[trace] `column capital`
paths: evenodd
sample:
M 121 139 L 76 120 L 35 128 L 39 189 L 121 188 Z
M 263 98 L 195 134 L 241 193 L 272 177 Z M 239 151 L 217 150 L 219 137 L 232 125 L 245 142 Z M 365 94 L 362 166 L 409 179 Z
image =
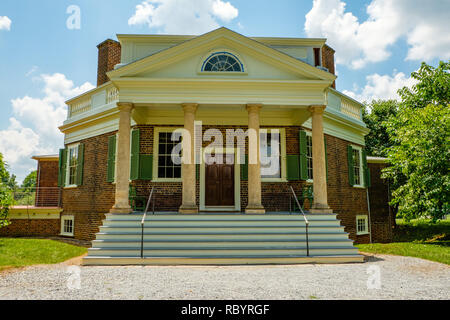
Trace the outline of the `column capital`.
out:
M 120 111 L 131 111 L 133 109 L 134 105 L 133 103 L 127 102 L 117 102 L 117 106 Z
M 197 111 L 199 104 L 197 103 L 182 103 L 182 107 L 185 112 L 194 113 Z
M 246 110 L 249 112 L 259 112 L 263 105 L 261 104 L 247 104 L 246 106 Z
M 311 111 L 309 112 L 314 113 L 323 114 L 323 113 L 326 108 L 326 106 L 324 105 L 312 105 L 308 107 L 308 111 Z

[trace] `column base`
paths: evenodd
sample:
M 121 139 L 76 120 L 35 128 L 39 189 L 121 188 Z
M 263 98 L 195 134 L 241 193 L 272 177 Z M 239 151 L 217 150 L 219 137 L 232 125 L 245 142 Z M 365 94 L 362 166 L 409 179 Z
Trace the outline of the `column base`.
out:
M 198 207 L 196 206 L 181 206 L 179 209 L 179 213 L 182 214 L 198 214 L 199 212 Z
M 265 214 L 265 210 L 263 206 L 247 206 L 245 210 L 245 213 L 248 214 Z
M 109 213 L 114 214 L 131 214 L 133 212 L 131 208 L 132 207 L 124 208 L 116 208 L 112 207 L 114 208 L 110 209 Z
M 330 208 L 312 208 L 308 211 L 312 214 L 332 214 L 333 212 L 334 211 Z

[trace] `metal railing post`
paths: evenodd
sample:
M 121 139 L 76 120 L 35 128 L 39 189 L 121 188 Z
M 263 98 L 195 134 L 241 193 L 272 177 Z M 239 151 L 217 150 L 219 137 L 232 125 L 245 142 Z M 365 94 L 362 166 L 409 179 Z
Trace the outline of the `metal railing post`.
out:
M 300 204 L 293 188 L 290 186 L 291 191 L 294 199 L 302 214 L 305 222 L 305 231 L 307 251 L 307 255 L 309 258 L 309 242 L 308 227 L 309 223 L 308 219 L 307 219 L 302 207 Z
M 152 199 L 154 188 L 154 186 L 151 190 L 147 203 L 143 217 L 141 221 L 141 259 L 145 258 L 144 257 L 144 226 L 147 213 Z M 154 213 L 154 201 L 153 203 L 153 215 Z

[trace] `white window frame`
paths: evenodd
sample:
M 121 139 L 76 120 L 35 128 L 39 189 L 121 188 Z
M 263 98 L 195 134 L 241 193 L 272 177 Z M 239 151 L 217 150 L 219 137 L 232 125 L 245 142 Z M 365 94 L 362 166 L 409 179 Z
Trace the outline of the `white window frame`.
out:
M 352 186 L 358 188 L 364 188 L 364 172 L 362 154 L 362 148 L 359 146 L 352 145 L 352 162 L 353 160 L 353 150 L 358 150 L 359 154 L 359 161 L 360 165 L 359 168 L 360 180 L 360 184 L 356 184 Z
M 280 134 L 280 155 L 281 177 L 279 178 L 261 178 L 261 182 L 287 182 L 286 161 L 286 133 L 285 128 L 278 128 L 275 127 L 271 128 L 261 128 L 260 130 L 260 134 L 262 130 L 267 130 L 267 133 L 269 133 L 273 130 L 278 130 Z
M 74 216 L 70 215 L 65 215 L 61 216 L 61 226 L 60 235 L 65 236 L 74 236 L 74 230 L 75 226 L 74 222 L 75 222 Z M 65 221 L 72 221 L 72 232 L 65 232 L 64 228 L 65 226 Z
M 364 235 L 369 234 L 369 226 L 368 215 L 357 215 L 356 218 L 356 234 L 359 235 Z M 359 231 L 358 228 L 358 221 L 360 220 L 364 220 L 365 228 L 365 230 L 363 231 Z
M 310 131 L 304 131 L 306 132 L 307 140 L 309 136 L 311 139 L 311 159 L 313 158 L 312 149 L 312 132 Z M 308 159 L 309 161 L 308 156 L 307 154 L 307 167 L 308 179 L 305 181 L 308 183 L 313 183 L 313 178 L 309 178 Z M 313 171 L 313 167 L 312 168 L 312 173 Z M 307 148 L 308 150 L 308 146 L 307 144 Z M 313 166 L 313 164 L 311 165 Z
M 170 133 L 176 130 L 183 129 L 182 127 L 155 127 L 153 133 L 154 137 L 153 150 L 153 177 L 152 181 L 155 182 L 182 182 L 182 171 L 181 173 L 181 177 L 179 178 L 159 178 L 158 166 L 159 156 L 159 134 L 162 133 Z
M 77 148 L 77 167 L 78 165 L 78 159 L 79 155 L 78 155 L 80 143 L 75 143 L 77 144 L 74 144 L 67 146 L 67 152 L 66 167 L 65 188 L 75 188 L 79 186 L 76 183 L 72 184 L 68 183 L 70 182 L 70 150 Z M 75 172 L 75 178 L 77 174 L 77 168 Z

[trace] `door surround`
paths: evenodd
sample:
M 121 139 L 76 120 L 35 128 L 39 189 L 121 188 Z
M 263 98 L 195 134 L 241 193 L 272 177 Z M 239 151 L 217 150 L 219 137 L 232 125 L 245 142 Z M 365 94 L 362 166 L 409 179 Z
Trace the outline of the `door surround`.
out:
M 201 148 L 200 179 L 200 205 L 199 207 L 200 211 L 216 211 L 241 212 L 240 188 L 241 182 L 240 175 L 240 165 L 237 160 L 240 159 L 240 148 L 217 148 L 213 147 L 211 148 Z M 205 164 L 204 160 L 207 153 L 213 153 L 234 154 L 234 200 L 235 206 L 206 206 L 205 195 L 205 182 L 206 175 Z

